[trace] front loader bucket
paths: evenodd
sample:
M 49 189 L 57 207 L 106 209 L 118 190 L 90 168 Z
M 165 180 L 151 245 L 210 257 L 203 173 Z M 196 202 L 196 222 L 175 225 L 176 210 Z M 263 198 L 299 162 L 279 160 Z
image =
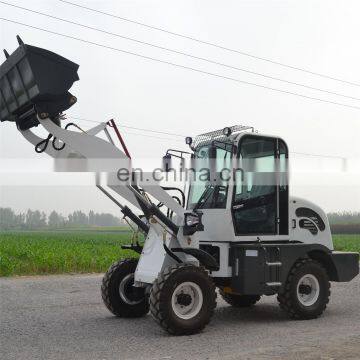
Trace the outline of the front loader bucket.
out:
M 42 118 L 50 118 L 54 119 L 63 111 L 67 110 L 76 102 L 76 98 L 68 92 L 75 81 L 79 80 L 77 72 L 80 66 L 57 54 L 44 49 L 24 44 L 18 36 L 19 47 L 10 55 L 4 50 L 5 55 L 7 59 L 0 67 L 0 121 L 15 121 L 20 130 L 26 130 L 39 124 L 37 114 Z

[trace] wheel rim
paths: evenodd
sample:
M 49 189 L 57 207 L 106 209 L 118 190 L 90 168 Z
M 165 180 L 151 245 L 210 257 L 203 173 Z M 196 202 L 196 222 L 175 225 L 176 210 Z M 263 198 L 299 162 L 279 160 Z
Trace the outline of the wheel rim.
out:
M 301 304 L 305 306 L 310 306 L 312 305 L 318 300 L 320 292 L 320 287 L 318 279 L 313 275 L 311 274 L 307 274 L 302 277 L 299 281 L 297 287 L 297 296 Z
M 125 276 L 121 281 L 119 287 L 119 294 L 121 298 L 126 304 L 133 305 L 139 304 L 139 303 L 143 300 L 138 298 L 134 292 L 133 286 L 134 280 L 134 275 L 133 273 Z
M 196 316 L 200 311 L 202 307 L 203 303 L 203 296 L 201 288 L 197 284 L 193 282 L 184 282 L 176 287 L 173 293 L 171 303 L 172 301 L 172 308 L 176 316 L 182 319 L 187 320 L 192 318 Z

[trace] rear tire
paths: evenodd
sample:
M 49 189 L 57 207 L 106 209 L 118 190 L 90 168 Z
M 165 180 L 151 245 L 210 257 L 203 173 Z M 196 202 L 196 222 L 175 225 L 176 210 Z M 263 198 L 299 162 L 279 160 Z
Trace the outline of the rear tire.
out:
M 220 294 L 225 301 L 230 305 L 234 307 L 240 307 L 238 308 L 245 307 L 251 307 L 253 306 L 260 300 L 261 296 L 259 295 L 241 295 L 226 293 L 224 291 L 220 290 Z
M 107 309 L 118 317 L 125 317 L 129 318 L 134 317 L 140 317 L 146 315 L 149 310 L 149 304 L 148 297 L 145 293 L 145 289 L 133 287 L 134 279 L 134 275 L 138 261 L 134 259 L 126 259 L 117 262 L 112 265 L 106 273 L 103 278 L 101 289 L 102 298 Z
M 158 278 L 154 282 L 150 292 L 150 311 L 152 315 L 162 328 L 171 334 L 176 335 L 188 335 L 200 332 L 210 321 L 216 306 L 216 297 L 215 286 L 212 280 L 204 269 L 199 267 L 188 264 L 177 264 L 169 267 L 159 274 Z
M 290 317 L 294 319 L 314 319 L 321 315 L 326 308 L 329 301 L 330 291 L 330 282 L 326 271 L 320 263 L 311 259 L 301 259 L 296 262 L 289 274 L 283 291 L 277 295 L 280 307 L 287 312 Z

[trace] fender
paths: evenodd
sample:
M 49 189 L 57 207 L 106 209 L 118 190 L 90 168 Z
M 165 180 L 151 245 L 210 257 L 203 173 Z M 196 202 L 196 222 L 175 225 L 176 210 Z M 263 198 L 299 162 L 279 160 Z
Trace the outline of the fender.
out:
M 171 250 L 174 252 L 182 252 L 186 254 L 190 255 L 196 258 L 200 263 L 202 265 L 208 270 L 211 271 L 218 271 L 219 269 L 219 265 L 213 256 L 209 254 L 203 250 L 194 248 L 172 248 Z

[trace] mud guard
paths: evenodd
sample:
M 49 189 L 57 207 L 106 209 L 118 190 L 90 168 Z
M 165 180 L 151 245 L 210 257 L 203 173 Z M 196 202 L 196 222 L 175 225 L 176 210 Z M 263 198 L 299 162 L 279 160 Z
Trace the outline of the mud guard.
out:
M 218 271 L 219 269 L 219 265 L 213 256 L 212 256 L 203 250 L 194 248 L 172 248 L 171 250 L 174 252 L 182 252 L 186 254 L 190 255 L 196 258 L 200 263 L 202 265 L 208 270 L 211 271 Z

